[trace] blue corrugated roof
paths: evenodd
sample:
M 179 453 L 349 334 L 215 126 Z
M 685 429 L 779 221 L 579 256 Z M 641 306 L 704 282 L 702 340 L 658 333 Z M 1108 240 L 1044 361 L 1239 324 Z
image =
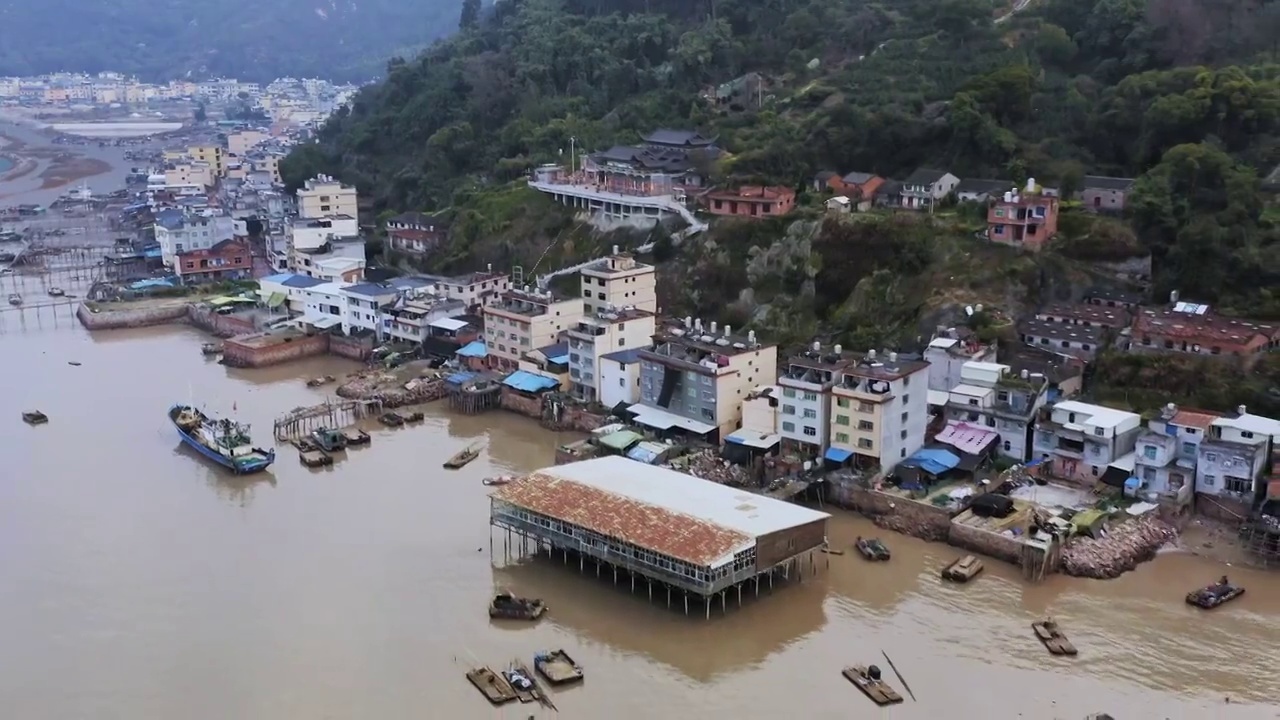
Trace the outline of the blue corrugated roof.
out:
M 554 389 L 558 387 L 560 383 L 555 379 L 522 370 L 518 370 L 503 380 L 503 384 L 518 390 L 531 393 Z
M 364 297 L 377 297 L 396 292 L 395 288 L 389 287 L 374 283 L 358 283 L 342 288 L 344 292 L 352 295 L 356 295 Z
M 283 284 L 288 280 L 298 275 L 292 273 L 282 273 L 264 277 L 260 279 L 260 282 L 268 282 L 272 283 Z
M 549 363 L 560 364 L 568 364 L 570 359 L 568 354 L 562 354 L 564 355 L 551 356 L 547 358 Z
M 940 449 L 926 448 L 918 451 L 908 458 L 903 464 L 918 467 L 931 474 L 938 475 L 956 467 L 960 461 L 959 457 L 953 453 Z
M 568 343 L 558 343 L 539 348 L 536 350 L 549 359 L 553 357 L 557 357 L 567 355 L 569 350 Z
M 472 342 L 456 351 L 456 354 L 463 357 L 478 358 L 482 358 L 487 357 L 487 349 L 484 342 L 480 341 L 472 341 Z
M 286 287 L 304 289 L 314 287 L 325 283 L 324 281 L 311 277 L 303 275 L 295 275 L 283 282 Z
M 852 451 L 834 447 L 832 447 L 827 449 L 825 456 L 826 459 L 837 463 L 842 463 L 848 460 L 853 455 Z
M 445 378 L 445 383 L 456 385 L 461 385 L 477 377 L 477 373 L 467 372 L 457 372 Z
M 640 349 L 630 349 L 612 352 L 602 355 L 601 358 L 624 364 L 631 364 L 639 361 L 639 355 Z

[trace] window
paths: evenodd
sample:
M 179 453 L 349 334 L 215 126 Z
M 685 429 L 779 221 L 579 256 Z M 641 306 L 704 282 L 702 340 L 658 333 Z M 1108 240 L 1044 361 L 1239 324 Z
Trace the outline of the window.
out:
M 1196 449 L 1196 444 L 1189 442 L 1183 442 L 1182 445 L 1182 453 L 1188 455 L 1193 454 Z
M 782 428 L 784 432 L 793 433 L 795 430 L 795 424 L 792 422 L 782 422 Z
M 1003 442 L 1003 449 L 1006 453 L 1011 451 L 1011 443 L 1007 440 Z
M 871 421 L 860 420 L 858 423 L 858 430 L 863 431 L 874 431 L 874 425 Z
M 1001 391 L 997 393 L 997 400 L 1001 402 L 1008 402 L 1009 398 L 1009 393 L 1005 391 Z
M 712 391 L 704 390 L 702 393 L 702 400 L 710 402 L 715 400 L 715 395 Z
M 850 440 L 849 434 L 845 433 L 836 433 L 836 442 L 843 444 L 848 444 Z
M 904 394 L 902 399 L 902 403 L 905 405 L 909 405 L 910 403 L 910 395 L 908 394 Z
M 1105 436 L 1105 430 L 1102 428 L 1095 428 L 1094 433 L 1097 436 Z
M 846 408 L 850 407 L 850 403 L 849 399 L 845 398 L 837 398 L 837 406 L 842 408 Z
M 809 408 L 804 408 L 803 411 L 803 417 L 807 419 L 811 419 L 816 418 L 816 410 Z
M 1206 474 L 1201 476 L 1202 484 L 1208 487 L 1213 487 L 1216 482 L 1215 476 Z
M 1068 422 L 1071 423 L 1075 423 L 1076 421 L 1076 414 L 1073 412 L 1068 414 Z
M 1214 462 L 1217 461 L 1217 457 L 1216 453 L 1209 452 L 1205 454 L 1205 459 L 1210 462 Z
M 788 415 L 795 415 L 795 406 L 791 405 L 784 405 L 782 410 L 783 414 Z
M 838 414 L 835 421 L 837 425 L 847 426 L 850 424 L 848 415 Z
M 978 406 L 979 402 L 978 400 L 973 398 L 969 398 L 968 401 L 968 405 L 973 406 Z
M 698 391 L 696 387 L 688 387 L 686 393 L 689 398 L 696 399 L 698 396 Z
M 619 387 L 625 387 L 625 379 L 623 378 L 619 378 L 618 383 Z
M 865 402 L 860 402 L 858 408 L 859 412 L 864 413 L 873 413 L 874 409 L 872 404 Z
M 702 384 L 709 386 L 713 384 L 711 376 L 702 376 Z
M 903 412 L 901 416 L 901 422 L 904 423 L 904 424 L 908 422 L 909 414 L 908 412 Z
M 863 438 L 858 439 L 858 447 L 864 449 L 871 449 L 873 446 L 873 442 L 869 439 Z
M 1156 458 L 1157 450 L 1156 446 L 1150 445 L 1143 445 L 1143 454 L 1146 459 L 1154 460 Z
M 1254 439 L 1254 433 L 1250 431 L 1241 431 L 1241 436 L 1246 439 Z
M 904 440 L 906 439 L 908 434 L 906 430 L 905 429 L 900 432 L 900 439 Z
M 910 383 L 910 377 L 909 376 L 905 377 L 904 376 L 902 383 L 904 388 L 909 387 Z
M 817 401 L 818 397 L 816 393 L 810 392 L 803 392 L 803 398 L 805 401 L 812 402 Z
M 1239 493 L 1248 493 L 1252 491 L 1252 483 L 1250 479 L 1246 478 L 1241 478 L 1229 476 L 1225 476 L 1223 486 L 1225 491 Z
M 807 436 L 813 437 L 817 435 L 817 431 L 815 427 L 811 426 L 803 426 L 803 434 Z
M 787 398 L 796 398 L 796 391 L 791 388 L 783 388 L 783 396 Z

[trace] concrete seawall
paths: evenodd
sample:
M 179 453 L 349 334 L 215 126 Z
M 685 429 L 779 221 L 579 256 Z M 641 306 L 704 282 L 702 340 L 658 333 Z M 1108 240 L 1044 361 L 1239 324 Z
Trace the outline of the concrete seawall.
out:
M 87 304 L 81 303 L 76 312 L 77 317 L 86 330 L 105 330 L 147 327 L 183 321 L 188 316 L 188 306 L 185 302 L 166 305 L 151 305 L 144 307 L 121 307 L 117 308 L 107 305 L 94 312 Z
M 211 309 L 194 304 L 189 304 L 187 308 L 186 318 L 190 324 L 217 337 L 226 338 L 253 333 L 258 331 L 251 318 L 245 316 L 229 315 L 222 315 Z

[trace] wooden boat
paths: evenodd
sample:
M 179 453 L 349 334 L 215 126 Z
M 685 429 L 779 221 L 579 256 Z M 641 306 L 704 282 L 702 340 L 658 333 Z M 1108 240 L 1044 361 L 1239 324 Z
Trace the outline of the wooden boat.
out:
M 309 437 L 300 437 L 292 440 L 292 444 L 300 451 L 316 451 L 320 450 L 319 446 Z
M 202 344 L 202 354 L 207 355 L 215 355 L 222 352 L 222 348 L 221 343 L 207 342 Z
M 514 690 L 506 679 L 488 667 L 477 667 L 467 672 L 466 677 L 490 702 L 496 705 L 500 705 L 516 699 L 516 695 Z
M 319 428 L 311 433 L 311 437 L 316 444 L 326 452 L 330 453 L 345 450 L 347 442 L 343 433 L 337 430 L 325 428 Z
M 1077 650 L 1061 631 L 1055 620 L 1047 619 L 1032 624 L 1032 628 L 1038 638 L 1044 644 L 1051 654 L 1055 655 L 1076 656 Z
M 1227 577 L 1223 576 L 1217 583 L 1194 590 L 1186 596 L 1186 603 L 1205 609 L 1213 609 L 1239 597 L 1245 593 L 1245 588 L 1230 583 Z
M 508 484 L 514 479 L 508 476 L 497 476 L 499 477 L 485 478 L 482 480 L 482 484 L 486 486 L 500 486 Z
M 21 295 L 15 293 L 8 296 L 8 303 L 16 307 L 16 306 L 20 306 L 24 303 Z
M 401 416 L 405 422 L 422 422 L 425 418 L 425 414 L 420 411 L 419 411 L 408 414 L 401 414 Z
M 522 703 L 532 702 L 538 699 L 537 688 L 531 675 L 524 668 L 514 665 L 502 673 L 503 677 L 513 689 L 517 699 Z
M 877 705 L 884 706 L 903 702 L 902 696 L 881 679 L 880 669 L 874 665 L 868 666 L 848 666 L 842 671 L 843 675 Z
M 575 662 L 563 649 L 558 649 L 548 652 L 541 652 L 536 654 L 534 658 L 534 668 L 553 685 L 561 685 L 583 680 L 584 674 L 582 667 Z
M 51 297 L 64 297 L 66 293 L 60 288 L 56 287 L 48 288 L 47 294 Z
M 405 419 L 400 414 L 393 412 L 387 412 L 378 417 L 379 422 L 388 427 L 398 427 L 405 424 Z
M 329 466 L 333 464 L 333 460 L 332 456 L 319 449 L 313 450 L 300 451 L 299 456 L 300 462 L 304 465 L 311 468 Z
M 442 464 L 445 469 L 460 469 L 474 460 L 479 456 L 479 450 L 473 447 L 468 447 L 457 453 Z
M 983 571 L 984 567 L 982 561 L 972 555 L 967 555 L 952 562 L 942 570 L 941 577 L 945 580 L 950 580 L 956 582 L 967 582 Z
M 856 548 L 866 559 L 874 561 L 887 561 L 891 557 L 889 549 L 877 538 L 866 538 L 858 537 L 855 543 Z
M 369 434 L 363 430 L 358 428 L 347 428 L 341 432 L 348 446 L 361 446 L 370 444 L 371 438 Z
M 507 592 L 502 592 L 495 595 L 489 607 L 489 614 L 490 618 L 533 620 L 540 618 L 546 611 L 546 605 L 539 599 L 532 599 L 516 597 Z
M 305 384 L 309 387 L 318 387 L 333 382 L 337 379 L 331 375 L 325 375 L 325 376 L 308 379 Z
M 48 416 L 42 412 L 37 410 L 27 411 L 22 413 L 22 417 L 23 421 L 30 425 L 36 425 L 43 424 L 48 422 Z

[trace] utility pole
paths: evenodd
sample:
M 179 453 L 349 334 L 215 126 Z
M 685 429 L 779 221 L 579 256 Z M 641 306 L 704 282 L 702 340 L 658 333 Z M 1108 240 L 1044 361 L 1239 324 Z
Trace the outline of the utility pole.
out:
M 576 137 L 571 136 L 571 175 L 576 174 Z

